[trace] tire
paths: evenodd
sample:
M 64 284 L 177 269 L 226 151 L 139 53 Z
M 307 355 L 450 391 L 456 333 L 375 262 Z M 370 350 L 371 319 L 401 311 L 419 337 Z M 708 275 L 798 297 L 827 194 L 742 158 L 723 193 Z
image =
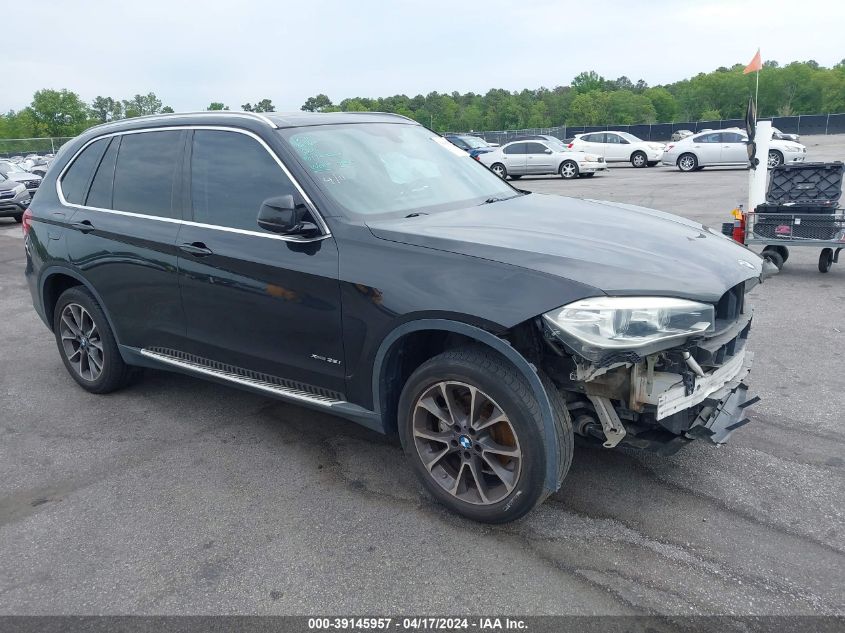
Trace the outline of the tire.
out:
M 545 499 L 546 441 L 556 442 L 555 450 L 560 457 L 559 479 L 563 480 L 571 462 L 574 442 L 571 422 L 563 399 L 548 379 L 543 378 L 556 418 L 556 438 L 545 438 L 539 406 L 528 383 L 517 370 L 495 352 L 478 347 L 465 347 L 444 352 L 428 360 L 415 370 L 404 386 L 399 403 L 399 433 L 403 448 L 414 472 L 429 493 L 450 510 L 473 520 L 486 523 L 505 523 L 522 517 Z M 467 415 L 472 400 L 471 388 L 475 390 L 476 416 Z M 485 446 L 509 450 L 508 455 L 484 450 Z M 444 392 L 450 397 L 453 415 L 446 407 Z M 499 422 L 488 424 L 491 417 L 501 417 Z
M 595 172 L 592 172 L 588 173 L 583 173 L 579 174 L 579 177 L 584 178 L 591 178 L 595 176 Z
M 779 253 L 784 263 L 786 263 L 789 257 L 789 251 L 786 246 L 778 245 L 774 245 L 769 247 L 768 245 L 767 250 L 773 250 Z
M 829 272 L 833 262 L 833 248 L 824 248 L 821 252 L 819 258 L 818 264 L 818 268 L 821 273 L 825 273 Z
M 782 255 L 778 251 L 771 249 L 765 249 L 762 253 L 762 257 L 768 260 L 777 267 L 778 271 L 782 269 L 785 261 Z
M 499 163 L 494 163 L 490 168 L 494 173 L 504 180 L 507 178 L 507 169 L 503 164 Z
M 130 369 L 121 358 L 112 330 L 102 309 L 88 290 L 81 286 L 74 286 L 61 294 L 54 309 L 53 329 L 60 355 L 67 370 L 80 386 L 91 393 L 105 394 L 123 387 L 129 379 Z
M 770 150 L 768 154 L 768 168 L 770 169 L 778 166 L 784 164 L 784 159 L 783 155 L 780 151 L 776 150 Z
M 647 155 L 641 151 L 636 151 L 631 155 L 630 160 L 633 167 L 640 168 L 645 168 L 648 164 Z
M 21 212 L 20 214 L 16 214 L 12 216 L 15 222 L 18 223 L 22 223 L 22 219 L 23 215 Z
M 677 165 L 680 171 L 685 172 L 690 172 L 695 170 L 699 167 L 697 157 L 691 153 L 684 153 L 677 160 Z
M 579 177 L 579 168 L 577 162 L 570 160 L 565 160 L 559 167 L 558 172 L 563 179 L 573 179 Z
M 510 179 L 513 180 L 517 180 L 523 177 L 521 176 L 523 175 L 510 175 Z

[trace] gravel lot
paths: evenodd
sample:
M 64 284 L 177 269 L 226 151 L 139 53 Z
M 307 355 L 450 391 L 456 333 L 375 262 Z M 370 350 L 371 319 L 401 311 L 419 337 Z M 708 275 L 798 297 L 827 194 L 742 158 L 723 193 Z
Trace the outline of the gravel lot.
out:
M 0 218 L 0 562 L 0 614 L 106 613 L 381 614 L 412 613 L 441 614 L 841 614 L 845 613 L 845 470 L 842 413 L 845 409 L 844 265 L 823 276 L 815 270 L 818 251 L 796 249 L 782 273 L 753 292 L 757 311 L 750 347 L 757 353 L 750 386 L 764 399 L 753 408 L 752 421 L 721 448 L 699 441 L 670 459 L 624 450 L 579 448 L 563 489 L 522 522 L 492 529 L 453 517 L 422 494 L 396 445 L 355 425 L 291 405 L 179 375 L 149 371 L 128 390 L 107 396 L 92 396 L 78 388 L 62 367 L 53 339 L 33 311 L 23 277 L 24 263 L 20 226 Z M 523 178 L 519 185 L 537 191 L 628 202 L 672 211 L 717 227 L 745 197 L 747 172 L 729 169 L 684 174 L 669 168 L 635 169 L 622 165 L 592 179 Z M 805 138 L 812 160 L 845 159 L 844 137 Z

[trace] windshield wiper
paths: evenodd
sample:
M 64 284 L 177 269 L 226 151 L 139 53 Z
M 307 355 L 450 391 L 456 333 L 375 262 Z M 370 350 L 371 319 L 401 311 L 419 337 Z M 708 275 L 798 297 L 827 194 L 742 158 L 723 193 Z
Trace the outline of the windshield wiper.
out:
M 502 196 L 504 197 L 490 196 L 483 202 L 480 204 L 490 204 L 511 199 L 518 196 Z
M 428 213 L 420 212 L 414 212 L 405 216 L 405 218 L 411 218 L 418 217 L 422 215 L 428 215 Z

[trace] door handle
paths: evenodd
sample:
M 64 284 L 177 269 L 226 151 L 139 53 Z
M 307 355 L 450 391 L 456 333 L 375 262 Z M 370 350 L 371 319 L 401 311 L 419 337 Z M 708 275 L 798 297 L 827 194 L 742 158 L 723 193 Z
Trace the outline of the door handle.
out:
M 84 220 L 79 222 L 75 222 L 70 225 L 73 229 L 77 230 L 85 234 L 92 232 L 94 230 L 94 226 L 92 224 L 89 220 Z
M 205 243 L 199 242 L 194 242 L 192 243 L 184 243 L 179 245 L 179 249 L 197 257 L 202 257 L 213 254 L 212 250 L 206 247 Z

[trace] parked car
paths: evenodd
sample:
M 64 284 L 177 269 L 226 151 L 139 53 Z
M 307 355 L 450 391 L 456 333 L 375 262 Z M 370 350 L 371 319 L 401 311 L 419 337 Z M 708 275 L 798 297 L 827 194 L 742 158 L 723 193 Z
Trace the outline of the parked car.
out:
M 445 138 L 468 153 L 474 158 L 483 153 L 492 151 L 495 148 L 482 138 L 476 136 L 470 135 L 446 134 Z
M 677 166 L 679 170 L 687 172 L 699 170 L 709 166 L 748 166 L 747 135 L 738 128 L 701 133 L 672 144 L 667 147 L 662 159 L 664 165 Z M 806 149 L 802 144 L 772 139 L 769 144 L 768 163 L 770 168 L 784 163 L 805 161 Z
M 7 160 L 0 160 L 0 173 L 10 180 L 23 183 L 31 195 L 34 195 L 41 183 L 42 177 L 24 169 L 19 165 Z
M 682 130 L 677 130 L 672 133 L 671 138 L 672 141 L 678 141 L 683 139 L 694 134 L 694 132 L 684 129 L 680 129 Z
M 739 244 L 693 221 L 636 206 L 524 192 L 510 186 L 442 137 L 401 116 L 374 113 L 269 114 L 211 112 L 128 119 L 91 128 L 65 146 L 23 218 L 26 278 L 36 312 L 51 331 L 69 376 L 90 393 L 108 393 L 127 383 L 132 365 L 181 372 L 347 417 L 374 431 L 398 435 L 413 471 L 434 497 L 454 511 L 481 522 L 507 522 L 527 513 L 561 485 L 572 459 L 575 433 L 607 449 L 619 445 L 673 452 L 698 437 L 721 443 L 747 420 L 745 379 L 752 358 L 745 349 L 752 316 L 744 295 L 762 278 L 764 261 Z
M 53 159 L 45 157 L 36 162 L 38 163 L 28 170 L 32 173 L 43 178 L 46 173 Z
M 12 217 L 18 222 L 22 222 L 22 217 L 30 202 L 30 195 L 23 183 L 8 179 L 0 173 L 0 217 Z
M 525 175 L 537 175 L 558 174 L 565 179 L 573 179 L 579 177 L 592 177 L 595 173 L 608 170 L 608 166 L 601 156 L 594 155 L 568 149 L 563 143 L 555 139 L 556 142 L 548 140 L 526 141 L 515 141 L 508 143 L 497 149 L 479 156 L 479 161 L 500 177 L 518 179 Z
M 788 133 L 781 132 L 778 128 L 772 127 L 772 138 L 776 140 L 780 140 L 796 142 L 800 142 L 800 137 L 798 134 Z
M 577 134 L 569 145 L 571 149 L 582 151 L 602 156 L 606 162 L 629 162 L 635 167 L 643 167 L 656 165 L 661 159 L 663 152 L 664 144 L 644 141 L 626 132 L 609 131 L 607 132 L 600 132 Z
M 509 142 L 518 141 L 537 140 L 544 141 L 549 141 L 555 143 L 563 143 L 563 141 L 556 137 L 549 135 L 535 134 L 537 135 L 522 135 L 516 136 L 510 139 L 509 138 Z

